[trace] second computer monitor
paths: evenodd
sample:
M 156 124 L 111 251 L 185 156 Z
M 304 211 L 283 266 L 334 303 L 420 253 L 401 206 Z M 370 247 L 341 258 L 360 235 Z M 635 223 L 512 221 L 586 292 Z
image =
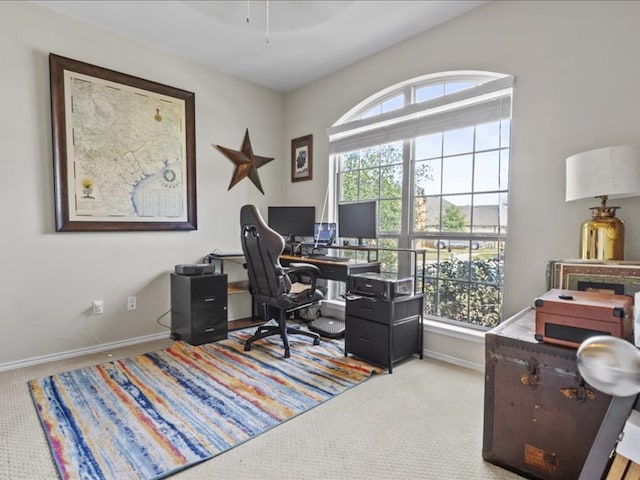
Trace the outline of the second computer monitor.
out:
M 315 215 L 315 206 L 307 207 L 297 206 L 293 207 L 277 206 L 270 206 L 268 209 L 268 225 L 282 236 L 288 241 L 295 242 L 295 237 L 310 237 L 314 235 Z
M 376 201 L 369 201 L 367 202 L 347 203 L 338 205 L 338 234 L 343 240 L 353 238 L 358 239 L 359 244 L 364 239 L 372 239 L 377 238 L 377 220 Z

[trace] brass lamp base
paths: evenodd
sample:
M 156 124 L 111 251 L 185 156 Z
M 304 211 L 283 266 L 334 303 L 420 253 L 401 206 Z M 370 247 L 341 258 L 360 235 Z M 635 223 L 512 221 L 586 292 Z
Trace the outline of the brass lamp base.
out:
M 624 222 L 620 219 L 615 217 L 615 210 L 620 207 L 606 207 L 606 197 L 605 196 L 600 207 L 592 207 L 592 218 L 584 222 L 581 227 L 580 248 L 580 258 L 585 259 L 616 260 L 624 260 Z

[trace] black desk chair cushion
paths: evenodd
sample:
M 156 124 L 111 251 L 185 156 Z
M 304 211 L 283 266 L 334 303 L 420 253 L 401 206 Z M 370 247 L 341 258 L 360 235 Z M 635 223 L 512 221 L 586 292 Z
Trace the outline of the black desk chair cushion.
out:
M 298 309 L 307 307 L 322 300 L 324 294 L 316 288 L 317 281 L 320 271 L 315 265 L 298 263 L 288 268 L 283 267 L 280 263 L 279 258 L 284 249 L 285 244 L 283 238 L 268 226 L 254 205 L 244 205 L 241 209 L 240 221 L 241 225 L 241 242 L 248 272 L 250 291 L 258 305 L 276 307 L 278 311 L 277 326 L 265 325 L 258 328 L 254 335 L 245 342 L 245 350 L 249 351 L 253 342 L 271 335 L 280 335 L 284 345 L 286 359 L 290 356 L 288 334 L 297 334 L 312 337 L 316 346 L 321 338 L 315 333 L 286 326 L 286 313 Z M 310 279 L 311 281 L 307 288 L 301 288 L 297 283 L 293 289 L 292 277 L 295 281 L 302 279 Z

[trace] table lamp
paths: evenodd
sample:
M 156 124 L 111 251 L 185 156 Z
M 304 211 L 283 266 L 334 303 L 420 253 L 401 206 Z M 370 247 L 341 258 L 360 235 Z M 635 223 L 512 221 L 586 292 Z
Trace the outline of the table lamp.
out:
M 624 222 L 615 216 L 617 206 L 608 206 L 606 203 L 608 199 L 622 198 L 640 195 L 640 146 L 618 145 L 597 149 L 570 156 L 566 160 L 566 202 L 591 198 L 599 198 L 602 204 L 598 207 L 591 207 L 593 217 L 582 224 L 580 238 L 580 259 L 624 260 Z

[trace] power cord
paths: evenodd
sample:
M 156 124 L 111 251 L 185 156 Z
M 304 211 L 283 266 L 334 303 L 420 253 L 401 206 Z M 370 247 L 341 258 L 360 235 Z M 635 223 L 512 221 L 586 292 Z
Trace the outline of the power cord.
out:
M 162 318 L 170 312 L 171 311 L 170 309 L 158 317 L 156 321 L 158 325 L 159 325 L 170 330 L 172 328 L 169 326 L 165 325 L 160 322 L 161 317 Z

